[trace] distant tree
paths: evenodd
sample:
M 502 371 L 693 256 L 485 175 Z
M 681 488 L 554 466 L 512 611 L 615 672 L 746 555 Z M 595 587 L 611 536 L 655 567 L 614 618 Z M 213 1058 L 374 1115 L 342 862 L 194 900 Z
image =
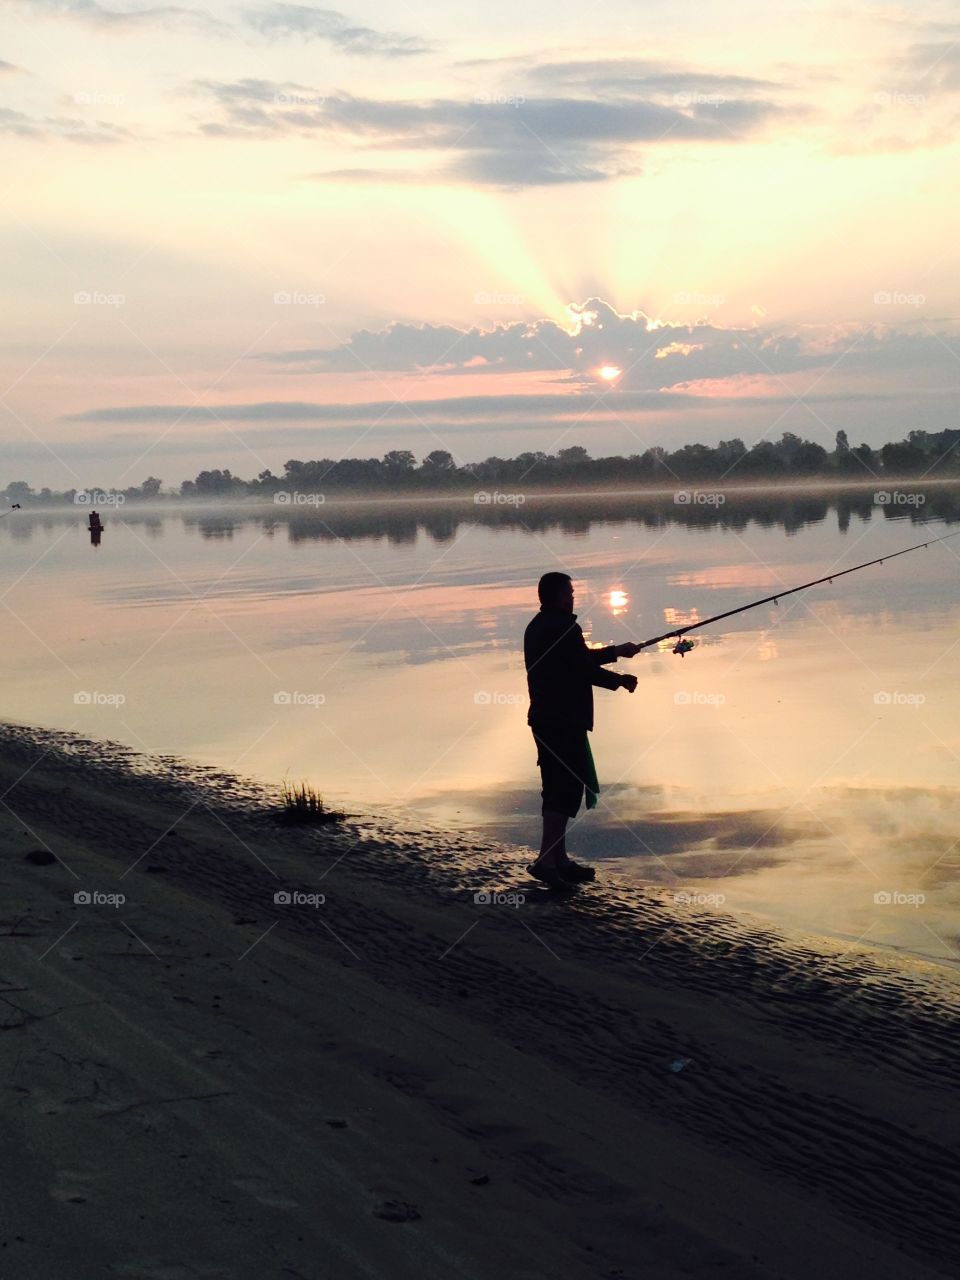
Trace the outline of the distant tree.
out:
M 560 465 L 564 470 L 573 470 L 590 461 L 590 456 L 587 450 L 581 446 L 569 446 L 558 451 L 557 458 Z
M 714 451 L 722 473 L 734 467 L 747 452 L 746 446 L 741 438 L 734 438 L 727 441 L 722 439 Z
M 924 451 L 916 445 L 906 442 L 884 444 L 880 451 L 884 472 L 892 476 L 913 474 L 924 469 L 926 458 Z
M 408 450 L 390 450 L 383 456 L 383 466 L 385 471 L 390 478 L 407 478 L 415 471 L 416 461 L 414 453 Z
M 663 446 L 652 446 L 642 454 L 640 476 L 660 482 L 675 478 L 668 466 L 668 452 Z
M 513 460 L 508 473 L 509 478 L 516 481 L 527 481 L 538 478 L 543 479 L 549 479 L 553 473 L 555 461 L 542 451 L 530 451 L 521 453 Z
M 827 470 L 828 454 L 826 449 L 818 443 L 807 441 L 803 441 L 798 449 L 794 452 L 792 460 L 792 471 L 802 475 L 809 475 L 822 474 Z
M 670 470 L 680 477 L 693 479 L 706 478 L 717 474 L 717 469 L 715 451 L 708 446 L 692 443 L 669 455 Z
M 22 502 L 28 501 L 35 496 L 33 488 L 25 481 L 20 480 L 11 482 L 7 485 L 4 491 L 4 497 L 8 503 Z
M 861 466 L 862 471 L 871 475 L 875 475 L 879 469 L 879 465 L 877 457 L 874 450 L 869 446 L 863 443 L 852 450 L 853 455 L 857 458 Z
M 140 486 L 141 493 L 144 498 L 154 498 L 158 496 L 160 492 L 162 481 L 150 475 Z
M 779 442 L 774 447 L 777 454 L 788 467 L 792 467 L 794 458 L 804 443 L 801 438 L 792 432 L 784 431 Z
M 448 475 L 456 469 L 455 459 L 448 451 L 439 449 L 433 451 L 424 458 L 421 465 L 421 471 L 432 476 L 439 474 Z
M 749 450 L 738 465 L 738 469 L 741 474 L 760 478 L 775 478 L 783 475 L 787 470 L 787 462 L 781 447 L 769 441 L 760 441 Z
M 235 492 L 238 487 L 242 487 L 242 481 L 232 476 L 229 469 L 200 471 L 195 480 L 195 486 L 198 494 L 213 496 L 223 496 Z
M 868 454 L 873 455 L 867 446 L 861 446 L 857 449 L 853 449 L 849 444 L 848 438 L 845 431 L 838 431 L 836 435 L 836 447 L 834 455 L 834 465 L 838 474 L 849 477 L 861 478 L 870 474 L 873 464 L 870 458 L 861 454 L 860 449 L 868 449 Z
M 960 467 L 960 430 L 954 429 L 948 429 L 927 437 L 926 453 L 930 466 L 939 472 L 948 472 L 955 473 Z

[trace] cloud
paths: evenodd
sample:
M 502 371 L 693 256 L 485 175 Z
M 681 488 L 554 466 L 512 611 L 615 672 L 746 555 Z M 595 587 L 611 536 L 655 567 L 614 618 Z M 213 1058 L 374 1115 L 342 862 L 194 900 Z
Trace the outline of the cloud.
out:
M 296 37 L 306 41 L 323 40 L 339 51 L 352 55 L 377 56 L 392 58 L 413 56 L 427 52 L 432 47 L 420 38 L 389 32 L 383 32 L 355 24 L 338 11 L 284 3 L 275 3 L 244 11 L 244 21 L 262 36 L 278 39 Z
M 158 27 L 173 28 L 190 27 L 218 31 L 226 30 L 224 24 L 205 11 L 175 6 L 158 6 L 136 10 L 117 10 L 105 7 L 96 0 L 19 0 L 24 5 L 37 15 L 71 19 L 100 30 L 120 34 Z
M 296 422 L 414 422 L 420 419 L 459 421 L 470 423 L 503 413 L 521 412 L 532 418 L 551 418 L 562 412 L 581 413 L 583 406 L 582 398 L 575 394 L 549 393 L 540 395 L 465 396 L 431 400 L 367 402 L 363 403 L 265 402 L 216 406 L 152 405 L 101 407 L 67 415 L 64 420 L 82 422 L 166 422 L 172 418 L 185 422 L 208 422 L 212 420 Z M 627 407 L 637 410 L 662 409 L 665 397 L 657 394 L 631 396 Z M 678 396 L 671 399 L 704 402 L 704 397 Z
M 325 171 L 321 174 L 307 175 L 310 180 L 320 180 L 334 182 L 410 183 L 424 184 L 436 176 L 429 173 L 420 173 L 410 170 L 367 167 L 349 167 Z
M 305 41 L 323 41 L 337 51 L 352 55 L 397 58 L 424 53 L 432 46 L 417 37 L 381 31 L 354 23 L 344 14 L 336 10 L 294 4 L 274 3 L 241 10 L 233 22 L 222 20 L 203 8 L 189 8 L 178 5 L 158 5 L 141 9 L 113 9 L 94 0 L 13 0 L 38 15 L 70 19 L 101 30 L 119 34 L 155 28 L 193 28 L 223 35 L 245 28 L 268 40 L 298 39 Z
M 518 320 L 486 328 L 394 322 L 380 331 L 360 330 L 336 347 L 265 353 L 257 359 L 322 371 L 359 372 L 477 371 L 562 373 L 586 387 L 603 385 L 598 369 L 611 365 L 623 371 L 615 381 L 614 394 L 675 388 L 696 382 L 736 377 L 781 375 L 838 365 L 845 372 L 881 372 L 895 368 L 947 367 L 956 359 L 948 347 L 958 339 L 932 332 L 908 333 L 877 325 L 782 331 L 772 328 L 725 326 L 704 322 L 688 324 L 665 323 L 639 310 L 622 315 L 599 297 L 569 307 L 571 322 L 567 328 L 550 319 Z
M 527 98 L 521 95 L 476 94 L 473 98 L 402 100 L 361 97 L 338 91 L 327 93 L 299 85 L 296 99 L 287 101 L 291 86 L 259 80 L 227 82 L 200 79 L 188 89 L 213 99 L 221 109 L 221 117 L 201 123 L 200 132 L 209 136 L 256 137 L 321 134 L 362 148 L 452 155 L 443 166 L 428 172 L 427 178 L 513 188 L 571 182 L 598 182 L 638 172 L 635 147 L 666 143 L 736 143 L 744 140 L 787 112 L 771 101 L 679 99 L 668 104 L 651 100 L 562 97 Z M 311 174 L 315 179 L 368 180 L 372 172 L 363 166 Z
M 131 140 L 136 136 L 126 129 L 108 122 L 99 120 L 89 122 L 72 117 L 56 116 L 32 117 L 14 109 L 0 108 L 0 134 L 24 139 L 47 140 L 57 138 L 85 144 L 109 144 Z
M 915 85 L 898 85 L 902 89 L 915 88 L 920 92 L 926 87 L 942 92 L 955 92 L 960 90 L 960 31 L 958 36 L 951 40 L 916 43 L 908 50 L 903 60 L 904 69 L 918 78 Z
M 529 138 L 542 145 L 655 143 L 668 136 L 685 141 L 725 141 L 738 138 L 781 113 L 781 108 L 772 103 L 728 102 L 721 112 L 697 103 L 684 110 L 656 103 L 608 102 L 571 98 L 501 101 L 494 95 L 476 95 L 475 99 L 388 100 L 357 97 L 340 91 L 328 95 L 301 85 L 315 106 L 308 116 L 290 118 L 280 97 L 285 86 L 263 81 L 216 82 L 207 80 L 194 82 L 194 89 L 214 97 L 225 110 L 228 118 L 243 126 L 247 123 L 242 111 L 247 100 L 278 107 L 258 122 L 276 132 L 327 130 L 353 135 L 381 148 L 479 150 L 530 145 Z
M 633 415 L 652 414 L 661 426 L 665 415 L 681 411 L 708 413 L 719 408 L 781 408 L 795 399 L 790 394 L 717 398 L 682 391 L 599 393 L 592 392 L 515 395 L 475 395 L 425 400 L 336 403 L 278 401 L 212 405 L 152 404 L 96 407 L 63 416 L 62 421 L 82 423 L 205 424 L 220 422 L 253 423 L 327 423 L 365 426 L 364 434 L 394 433 L 399 424 L 412 430 L 432 422 L 449 431 L 475 432 L 477 424 L 519 431 L 530 425 L 555 423 L 569 416 L 579 429 L 624 421 Z M 804 404 L 872 403 L 878 400 L 913 400 L 917 392 L 848 392 L 810 394 L 804 397 Z
M 731 74 L 679 70 L 663 62 L 630 58 L 544 62 L 530 67 L 527 73 L 531 81 L 575 89 L 595 95 L 615 94 L 625 96 L 669 95 L 686 98 L 705 97 L 734 97 L 783 89 L 783 85 L 777 81 Z

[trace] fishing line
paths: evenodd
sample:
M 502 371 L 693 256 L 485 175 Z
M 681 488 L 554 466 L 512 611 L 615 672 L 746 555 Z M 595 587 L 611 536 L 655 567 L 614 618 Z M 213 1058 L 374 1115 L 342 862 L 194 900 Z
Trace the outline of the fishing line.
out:
M 763 598 L 688 625 L 670 630 L 639 645 L 638 651 L 669 639 L 678 639 L 672 652 L 682 657 L 694 647 L 693 642 L 682 638 L 689 632 L 731 617 L 771 602 L 778 605 L 780 599 L 824 583 L 832 583 L 835 579 L 866 568 L 933 545 L 960 536 L 960 529 L 952 533 L 914 545 L 848 568 L 834 572 L 794 587 L 782 590 Z M 919 523 L 936 523 L 932 521 Z

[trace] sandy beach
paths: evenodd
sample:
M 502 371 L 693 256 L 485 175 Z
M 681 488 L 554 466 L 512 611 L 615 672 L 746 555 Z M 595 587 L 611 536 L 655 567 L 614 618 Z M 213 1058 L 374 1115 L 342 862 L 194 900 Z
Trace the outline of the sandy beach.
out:
M 905 956 L 774 930 L 759 920 L 678 907 L 662 891 L 631 888 L 611 874 L 559 901 L 523 874 L 527 851 L 463 834 L 407 828 L 374 812 L 350 814 L 335 829 L 282 828 L 266 810 L 271 794 L 229 774 L 46 730 L 6 724 L 0 730 L 2 1138 L 6 1161 L 0 1278 L 318 1280 L 329 1277 L 639 1280 L 648 1277 L 746 1277 L 899 1280 L 956 1274 L 960 1261 L 957 1054 L 960 973 Z

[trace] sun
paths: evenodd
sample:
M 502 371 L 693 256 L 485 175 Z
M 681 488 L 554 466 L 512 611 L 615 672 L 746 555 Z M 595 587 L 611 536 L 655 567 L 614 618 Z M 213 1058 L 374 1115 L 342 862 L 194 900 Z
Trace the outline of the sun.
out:
M 607 381 L 613 381 L 622 375 L 622 371 L 619 367 L 612 365 L 603 365 L 598 371 L 600 377 Z
M 608 603 L 613 616 L 616 617 L 624 613 L 628 607 L 629 601 L 628 593 L 622 589 L 612 589 L 608 594 Z

